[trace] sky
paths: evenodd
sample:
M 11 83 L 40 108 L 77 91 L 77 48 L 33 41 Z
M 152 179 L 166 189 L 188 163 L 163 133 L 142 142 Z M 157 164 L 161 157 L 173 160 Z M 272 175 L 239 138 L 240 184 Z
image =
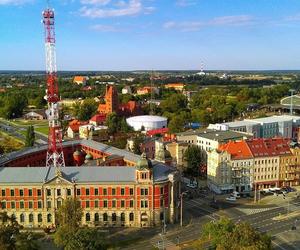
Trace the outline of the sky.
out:
M 56 17 L 57 62 L 58 70 L 196 70 L 200 70 L 202 62 L 206 70 L 300 70 L 300 0 L 294 0 L 50 0 L 50 6 L 55 9 Z M 44 54 L 43 26 L 41 22 L 41 12 L 47 5 L 47 0 L 0 0 L 0 70 L 44 70 L 45 66 Z

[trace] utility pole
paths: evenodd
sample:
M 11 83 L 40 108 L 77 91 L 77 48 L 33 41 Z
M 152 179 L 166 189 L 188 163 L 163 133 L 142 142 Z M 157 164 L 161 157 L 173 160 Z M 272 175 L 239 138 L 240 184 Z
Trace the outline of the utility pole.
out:
M 183 224 L 183 196 L 186 195 L 187 192 L 185 191 L 186 192 L 182 192 L 180 195 L 180 225 L 182 228 Z

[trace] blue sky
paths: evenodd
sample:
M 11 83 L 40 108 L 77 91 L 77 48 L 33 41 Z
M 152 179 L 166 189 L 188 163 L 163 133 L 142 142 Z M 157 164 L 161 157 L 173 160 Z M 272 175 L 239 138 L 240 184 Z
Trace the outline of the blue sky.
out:
M 51 4 L 56 12 L 57 56 L 58 70 L 93 70 L 182 69 L 199 69 L 203 61 L 206 69 L 262 69 L 300 69 L 300 0 L 295 0 L 51 0 Z M 43 28 L 41 21 L 41 12 L 46 5 L 46 1 L 36 0 L 0 0 L 0 70 L 16 69 L 21 70 L 41 70 L 45 68 L 44 61 Z

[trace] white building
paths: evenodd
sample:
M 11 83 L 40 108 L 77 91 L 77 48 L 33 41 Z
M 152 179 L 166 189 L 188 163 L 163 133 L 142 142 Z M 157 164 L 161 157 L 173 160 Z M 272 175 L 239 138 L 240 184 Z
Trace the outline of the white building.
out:
M 144 130 L 147 131 L 155 129 L 166 128 L 167 126 L 167 118 L 159 116 L 143 115 L 145 116 L 136 116 L 125 119 L 129 126 L 134 127 L 132 128 L 136 131 Z

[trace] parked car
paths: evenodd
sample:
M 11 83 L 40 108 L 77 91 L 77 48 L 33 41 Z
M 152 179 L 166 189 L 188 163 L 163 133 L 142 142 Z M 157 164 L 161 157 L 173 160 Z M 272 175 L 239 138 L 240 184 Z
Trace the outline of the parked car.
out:
M 219 206 L 217 202 L 211 201 L 213 202 L 210 202 L 209 206 L 215 209 L 219 209 Z
M 229 196 L 231 197 L 227 197 L 226 200 L 229 201 L 236 201 L 236 197 L 234 196 Z
M 236 198 L 241 198 L 240 193 L 236 191 L 232 191 L 234 192 L 230 195 Z

